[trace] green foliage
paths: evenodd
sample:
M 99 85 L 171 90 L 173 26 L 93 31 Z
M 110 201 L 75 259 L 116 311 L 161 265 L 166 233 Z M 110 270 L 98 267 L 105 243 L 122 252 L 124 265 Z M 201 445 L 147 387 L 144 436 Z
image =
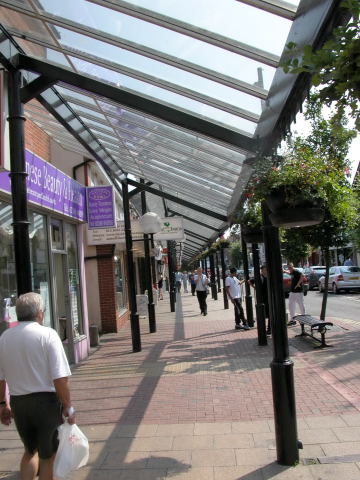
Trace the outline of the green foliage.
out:
M 243 225 L 252 229 L 259 229 L 262 225 L 262 217 L 261 206 L 260 202 L 255 201 L 253 198 L 248 198 L 245 202 L 242 209 L 236 219 L 236 223 Z
M 242 264 L 242 250 L 240 242 L 235 242 L 230 244 L 229 255 L 229 259 L 232 266 L 236 267 L 240 267 Z
M 295 266 L 307 259 L 311 253 L 312 248 L 308 242 L 304 241 L 303 229 L 282 229 L 280 237 L 281 239 L 281 248 L 283 257 L 288 261 L 294 263 Z
M 344 112 L 345 108 L 349 107 L 355 120 L 356 128 L 360 131 L 360 31 L 359 26 L 360 4 L 359 0 L 344 0 L 341 6 L 349 12 L 351 19 L 347 25 L 338 27 L 333 31 L 332 35 L 321 48 L 314 52 L 311 46 L 305 46 L 301 53 L 295 43 L 289 43 L 287 47 L 291 57 L 282 64 L 284 71 L 296 74 L 305 72 L 311 74 L 313 85 L 320 87 L 320 100 L 328 105 L 335 101 L 339 112 Z
M 338 222 L 344 222 L 351 228 L 357 221 L 356 200 L 350 185 L 346 178 L 345 171 L 349 166 L 346 157 L 351 142 L 357 132 L 346 127 L 347 122 L 344 113 L 334 112 L 328 120 L 324 118 L 321 111 L 321 103 L 317 95 L 312 95 L 307 105 L 305 116 L 311 123 L 312 131 L 307 137 L 297 137 L 289 140 L 287 152 L 281 157 L 261 161 L 261 168 L 256 168 L 256 173 L 248 183 L 248 195 L 252 197 L 253 201 L 265 199 L 267 195 L 281 187 L 284 189 L 287 202 L 291 206 L 295 206 L 304 201 L 317 199 L 320 204 L 328 211 L 332 218 Z

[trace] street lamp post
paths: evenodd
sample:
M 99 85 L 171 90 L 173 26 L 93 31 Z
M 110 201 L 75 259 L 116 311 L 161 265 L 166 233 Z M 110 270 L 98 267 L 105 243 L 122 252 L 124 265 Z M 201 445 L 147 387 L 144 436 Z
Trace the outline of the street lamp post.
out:
M 255 290 L 256 302 L 256 318 L 257 322 L 258 344 L 259 346 L 263 346 L 267 345 L 267 340 L 265 320 L 265 306 L 262 292 L 261 287 L 260 268 L 259 259 L 259 253 L 258 244 L 252 244 L 252 248 L 254 269 Z
M 293 368 L 293 363 L 289 356 L 285 303 L 282 285 L 282 263 L 278 228 L 273 226 L 269 218 L 269 210 L 264 202 L 262 208 L 265 251 L 268 275 L 268 287 L 273 343 L 273 358 L 271 365 L 275 428 L 278 464 L 287 465 L 295 465 L 299 459 L 298 448 L 302 446 L 297 437 L 296 407 Z
M 130 313 L 130 320 L 132 340 L 133 350 L 135 352 L 141 351 L 141 340 L 139 318 L 137 310 L 137 306 L 135 284 L 135 280 L 133 260 L 131 225 L 128 188 L 127 179 L 127 175 L 123 174 L 120 177 L 122 189 L 122 194 L 124 218 L 125 241 L 126 245 L 126 251 L 128 282 L 128 290 Z
M 143 190 L 141 193 L 142 211 L 143 215 L 140 219 L 140 223 L 144 234 L 145 267 L 146 284 L 148 293 L 148 304 L 149 326 L 150 333 L 156 332 L 156 318 L 154 301 L 153 296 L 153 283 L 156 279 L 154 276 L 155 272 L 152 270 L 149 241 L 153 242 L 153 234 L 159 232 L 161 229 L 161 221 L 157 214 L 150 212 L 146 213 L 146 206 L 145 193 Z
M 223 295 L 224 309 L 229 309 L 229 305 L 227 293 L 225 284 L 226 274 L 226 269 L 224 253 L 224 248 L 225 247 L 221 246 L 220 253 L 221 263 L 222 277 L 223 291 Z
M 213 299 L 216 300 L 218 299 L 217 294 L 217 289 L 215 277 L 215 272 L 214 257 L 214 253 L 210 253 L 209 255 L 210 265 L 210 280 L 212 296 Z
M 250 292 L 249 277 L 249 269 L 247 253 L 247 245 L 244 239 L 243 230 L 241 233 L 241 239 L 243 258 L 244 273 L 245 285 L 245 296 L 246 314 L 248 325 L 252 328 L 254 325 L 253 313 L 252 302 L 252 297 Z

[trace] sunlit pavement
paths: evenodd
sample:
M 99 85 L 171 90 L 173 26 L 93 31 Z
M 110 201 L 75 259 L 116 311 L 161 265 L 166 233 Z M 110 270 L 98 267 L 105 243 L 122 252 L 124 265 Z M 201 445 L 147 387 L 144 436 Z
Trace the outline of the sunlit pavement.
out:
M 195 296 L 185 294 L 177 301 L 177 313 L 170 313 L 168 297 L 157 305 L 157 333 L 149 334 L 147 318 L 141 319 L 142 351 L 135 354 L 131 352 L 131 335 L 129 326 L 119 333 L 101 336 L 101 346 L 81 365 L 74 369 L 71 383 L 73 403 L 77 411 L 77 422 L 89 438 L 91 454 L 88 466 L 74 473 L 71 479 L 151 479 L 175 478 L 180 479 L 240 479 L 247 480 L 270 479 L 298 479 L 355 480 L 360 478 L 360 385 L 359 346 L 360 326 L 354 320 L 336 319 L 336 325 L 326 338 L 333 348 L 314 349 L 315 342 L 307 338 L 294 337 L 301 331 L 297 326 L 288 329 L 291 356 L 295 365 L 294 370 L 299 438 L 305 446 L 300 452 L 300 464 L 292 468 L 277 465 L 273 417 L 272 394 L 269 364 L 272 358 L 271 337 L 266 347 L 257 346 L 257 328 L 246 331 L 235 330 L 233 309 L 224 310 L 222 296 L 219 292 L 219 301 L 208 300 L 208 315 L 201 317 Z M 0 478 L 16 479 L 21 449 L 16 430 L 1 426 L 0 431 Z

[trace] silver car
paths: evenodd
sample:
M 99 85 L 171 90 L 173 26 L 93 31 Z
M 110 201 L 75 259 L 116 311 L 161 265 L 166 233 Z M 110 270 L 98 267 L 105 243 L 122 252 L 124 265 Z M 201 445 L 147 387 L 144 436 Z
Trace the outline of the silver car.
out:
M 338 294 L 342 290 L 347 291 L 356 289 L 360 289 L 360 267 L 356 266 L 337 266 L 335 267 L 331 267 L 329 273 L 329 278 L 328 287 L 333 293 Z M 324 291 L 325 283 L 325 276 L 321 276 L 319 279 L 319 290 L 320 292 Z

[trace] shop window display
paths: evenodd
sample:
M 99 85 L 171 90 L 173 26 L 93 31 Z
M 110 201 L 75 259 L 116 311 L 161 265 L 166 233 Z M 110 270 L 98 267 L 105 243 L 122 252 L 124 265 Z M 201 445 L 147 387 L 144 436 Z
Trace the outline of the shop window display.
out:
M 17 294 L 15 259 L 13 241 L 12 212 L 12 206 L 4 202 L 0 202 L 0 313 L 0 332 L 11 323 L 16 322 L 15 305 Z M 51 318 L 51 304 L 49 294 L 49 265 L 47 235 L 45 216 L 30 211 L 28 215 L 30 224 L 29 227 L 30 251 L 32 282 L 33 291 L 40 293 L 43 296 L 45 304 L 44 325 L 52 326 Z

